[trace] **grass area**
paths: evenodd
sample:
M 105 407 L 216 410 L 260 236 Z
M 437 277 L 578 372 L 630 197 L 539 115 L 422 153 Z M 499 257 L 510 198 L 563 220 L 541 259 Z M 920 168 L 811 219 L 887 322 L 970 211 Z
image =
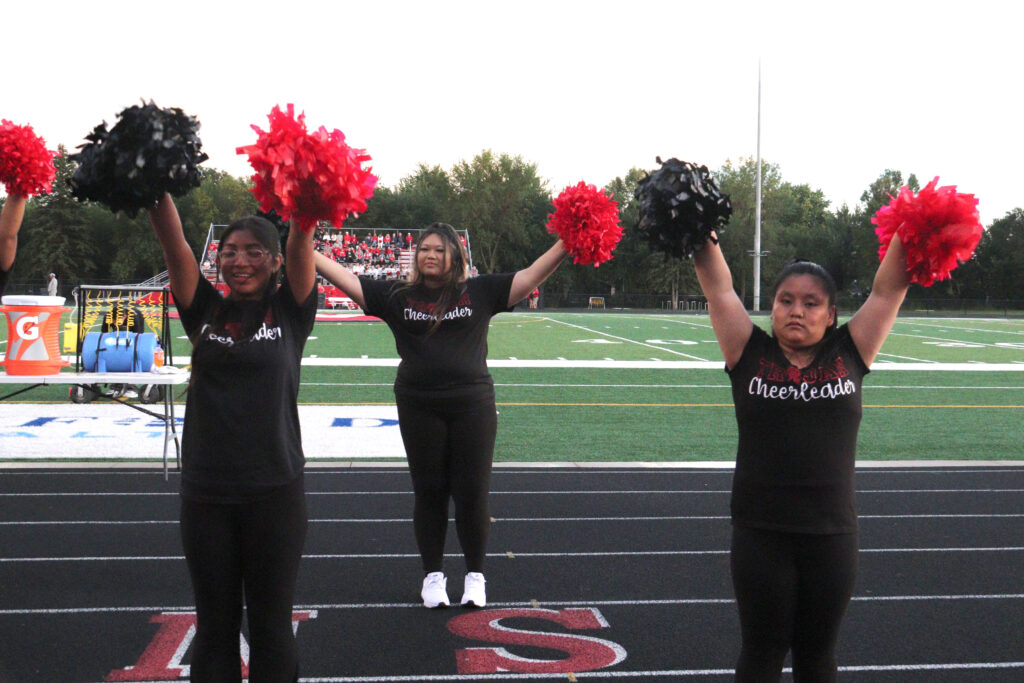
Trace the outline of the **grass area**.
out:
M 544 313 L 510 313 L 494 319 L 489 337 L 489 359 L 658 361 L 701 360 L 713 362 L 711 369 L 548 368 L 492 367 L 500 414 L 496 459 L 500 461 L 612 461 L 731 460 L 734 456 L 736 430 L 727 378 L 706 316 L 617 313 Z M 861 459 L 1024 459 L 1024 319 L 900 318 L 864 386 L 864 413 L 858 454 Z M 394 367 L 307 365 L 304 369 L 299 403 L 339 405 L 393 404 Z M 392 337 L 383 323 L 318 323 L 304 355 L 320 359 L 397 358 Z M 886 362 L 1020 364 L 1019 371 L 915 371 L 886 370 Z M 46 387 L 25 395 L 26 401 L 67 401 L 67 387 Z M 175 350 L 180 363 L 189 353 L 179 326 L 174 322 Z M 767 317 L 759 316 L 756 323 L 767 327 Z

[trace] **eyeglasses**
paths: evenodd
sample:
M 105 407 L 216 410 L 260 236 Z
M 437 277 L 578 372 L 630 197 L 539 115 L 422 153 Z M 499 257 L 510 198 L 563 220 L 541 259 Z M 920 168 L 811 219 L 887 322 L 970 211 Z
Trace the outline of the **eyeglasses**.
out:
M 241 255 L 244 255 L 247 262 L 252 263 L 258 263 L 263 261 L 269 254 L 268 250 L 257 247 L 248 247 L 242 250 L 230 249 L 226 249 L 219 252 L 219 257 L 222 263 L 232 263 L 238 260 Z

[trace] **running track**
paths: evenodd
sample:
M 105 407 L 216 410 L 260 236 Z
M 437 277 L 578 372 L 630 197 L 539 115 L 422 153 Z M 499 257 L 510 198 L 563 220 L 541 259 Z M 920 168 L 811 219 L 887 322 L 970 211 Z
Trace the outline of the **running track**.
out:
M 535 679 L 578 680 L 728 681 L 738 646 L 738 630 L 728 572 L 728 470 L 612 468 L 497 468 L 493 477 L 491 556 L 487 573 L 490 604 L 485 610 L 425 610 L 416 603 L 420 573 L 409 518 L 412 498 L 407 473 L 401 468 L 309 469 L 310 528 L 298 588 L 295 620 L 303 665 L 301 681 L 419 681 Z M 188 677 L 191 596 L 177 531 L 177 476 L 166 483 L 157 471 L 67 469 L 0 473 L 0 681 L 168 681 Z M 843 681 L 1024 681 L 1024 466 L 858 469 L 862 551 L 858 587 L 844 624 L 839 657 Z M 461 563 L 455 554 L 447 560 L 453 601 L 461 595 Z

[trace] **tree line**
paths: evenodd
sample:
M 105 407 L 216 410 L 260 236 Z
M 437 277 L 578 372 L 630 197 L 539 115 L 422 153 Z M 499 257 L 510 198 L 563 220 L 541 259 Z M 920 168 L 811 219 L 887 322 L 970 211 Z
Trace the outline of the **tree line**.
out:
M 345 228 L 409 231 L 439 220 L 468 231 L 474 264 L 481 273 L 516 270 L 527 265 L 555 239 L 545 229 L 553 195 L 562 189 L 548 187 L 534 164 L 515 156 L 484 151 L 447 169 L 423 164 L 393 187 L 379 187 L 366 212 L 346 222 Z M 104 207 L 74 200 L 66 183 L 76 167 L 61 148 L 53 194 L 33 198 L 28 202 L 11 291 L 37 291 L 50 271 L 58 274 L 64 294 L 79 283 L 102 284 L 142 282 L 164 270 L 163 259 L 144 212 L 134 217 L 113 214 Z M 916 176 L 887 168 L 866 187 L 857 206 L 832 208 L 820 189 L 785 181 L 777 164 L 762 163 L 762 309 L 768 308 L 773 275 L 792 258 L 812 259 L 826 267 L 836 279 L 842 305 L 851 306 L 868 293 L 878 262 L 878 243 L 870 218 L 902 186 L 921 187 Z M 561 267 L 544 286 L 547 305 L 586 306 L 586 296 L 604 296 L 608 306 L 659 308 L 672 305 L 699 292 L 692 265 L 651 251 L 633 229 L 638 220 L 633 191 L 646 171 L 634 168 L 604 186 L 619 204 L 625 234 L 612 260 L 600 266 Z M 1016 208 L 988 226 L 974 257 L 954 272 L 952 279 L 926 289 L 914 285 L 908 299 L 925 307 L 1024 308 L 1024 209 Z M 727 162 L 713 173 L 722 190 L 730 196 L 734 213 L 721 241 L 738 293 L 752 305 L 756 164 L 751 158 Z M 197 252 L 203 245 L 209 226 L 256 212 L 250 179 L 204 168 L 201 186 L 176 202 L 190 243 Z

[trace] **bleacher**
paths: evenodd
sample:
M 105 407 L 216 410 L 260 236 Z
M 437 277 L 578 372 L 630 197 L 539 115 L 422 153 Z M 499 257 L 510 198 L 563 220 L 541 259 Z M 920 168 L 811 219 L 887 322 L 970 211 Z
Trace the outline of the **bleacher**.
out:
M 406 279 L 411 271 L 414 251 L 413 247 L 421 229 L 393 230 L 318 228 L 315 238 L 315 248 L 358 275 L 384 279 Z M 226 293 L 226 286 L 219 278 L 216 261 L 220 233 L 228 226 L 220 224 L 210 224 L 199 264 L 203 275 L 216 287 Z M 318 276 L 318 289 L 323 294 L 324 306 L 334 309 L 358 310 L 358 306 L 339 289 Z M 472 261 L 467 230 L 458 230 L 460 237 Z

